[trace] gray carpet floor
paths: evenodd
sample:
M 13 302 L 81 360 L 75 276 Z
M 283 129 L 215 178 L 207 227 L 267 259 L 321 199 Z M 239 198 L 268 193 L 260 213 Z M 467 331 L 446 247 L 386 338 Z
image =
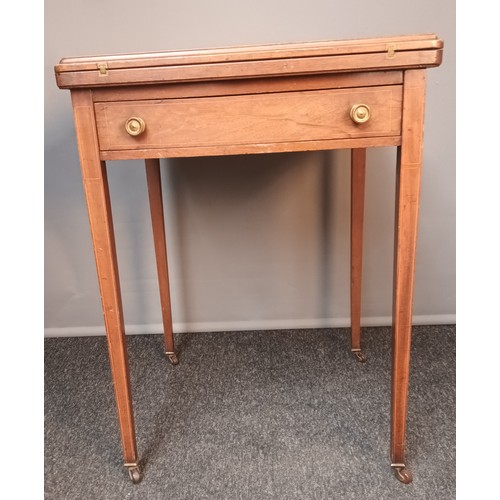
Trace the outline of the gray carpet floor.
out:
M 45 339 L 45 499 L 246 500 L 275 499 L 434 499 L 455 499 L 455 326 L 422 326 L 414 327 L 407 432 L 407 463 L 415 478 L 409 486 L 398 482 L 390 468 L 389 450 L 390 396 L 390 328 L 365 328 L 362 336 L 369 362 L 361 365 L 352 358 L 348 348 L 349 330 L 341 329 L 180 334 L 176 336 L 181 364 L 173 367 L 163 356 L 161 335 L 128 336 L 128 343 L 138 445 L 144 471 L 144 481 L 133 486 L 122 464 L 122 456 L 106 341 L 103 337 Z

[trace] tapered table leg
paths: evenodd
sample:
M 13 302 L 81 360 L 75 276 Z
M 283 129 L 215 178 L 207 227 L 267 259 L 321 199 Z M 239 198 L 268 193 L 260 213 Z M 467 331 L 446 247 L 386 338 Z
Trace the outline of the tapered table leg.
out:
M 73 90 L 72 99 L 83 181 L 97 269 L 112 373 L 114 384 L 125 464 L 133 482 L 139 482 L 142 477 L 138 461 L 127 352 L 120 292 L 120 287 L 106 169 L 105 163 L 100 160 L 91 90 Z
M 173 365 L 178 364 L 178 359 L 175 351 L 172 324 L 172 319 L 167 255 L 165 229 L 161 183 L 160 163 L 158 159 L 145 159 L 147 181 L 151 215 L 155 250 L 160 293 L 161 306 L 164 331 L 164 336 L 165 354 Z
M 360 148 L 351 150 L 351 350 L 358 361 L 362 362 L 366 362 L 366 357 L 361 348 L 361 334 L 360 329 L 361 307 L 361 287 L 362 265 L 363 231 L 366 158 L 366 149 Z
M 408 391 L 412 316 L 413 289 L 416 247 L 422 156 L 423 129 L 425 94 L 425 70 L 406 70 L 404 78 L 403 117 L 402 126 L 402 143 L 398 150 L 398 157 L 396 191 L 395 248 L 393 314 L 392 369 L 392 408 L 391 431 L 391 462 L 399 480 L 405 483 L 411 482 L 412 478 L 411 474 L 405 467 L 405 437 Z

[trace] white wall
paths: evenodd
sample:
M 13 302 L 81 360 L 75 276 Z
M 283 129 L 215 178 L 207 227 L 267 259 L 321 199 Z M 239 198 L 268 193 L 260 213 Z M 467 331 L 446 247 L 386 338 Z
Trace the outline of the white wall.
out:
M 218 0 L 193 2 L 109 0 L 45 0 L 45 305 L 46 335 L 104 334 L 98 286 L 79 168 L 69 91 L 58 90 L 52 68 L 62 57 L 116 53 L 425 33 L 437 33 L 445 42 L 443 66 L 428 71 L 423 174 L 415 289 L 414 317 L 415 323 L 455 322 L 455 6 L 453 1 L 397 0 L 336 2 L 323 0 L 257 0 L 242 2 Z M 169 160 L 162 161 L 174 325 L 174 331 L 213 330 L 348 325 L 349 312 L 349 151 L 303 153 Z M 141 162 L 109 162 L 109 175 L 127 333 L 160 332 L 161 317 L 144 172 Z M 395 148 L 379 148 L 368 152 L 362 321 L 367 325 L 390 324 L 391 311 L 395 160 Z

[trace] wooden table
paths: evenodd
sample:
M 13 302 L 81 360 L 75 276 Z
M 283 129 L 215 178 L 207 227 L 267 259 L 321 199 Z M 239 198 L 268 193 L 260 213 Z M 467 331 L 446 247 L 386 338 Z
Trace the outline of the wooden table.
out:
M 266 153 L 351 148 L 352 175 L 351 190 L 351 349 L 358 361 L 365 361 L 360 338 L 361 270 L 366 147 L 393 146 L 398 147 L 396 203 L 392 362 L 391 464 L 400 482 L 409 483 L 413 477 L 405 466 L 404 452 L 412 315 L 412 301 L 422 155 L 426 68 L 441 64 L 443 43 L 434 34 L 336 41 L 90 57 L 65 58 L 54 68 L 58 86 L 71 92 L 82 174 L 99 281 L 120 425 L 125 464 L 134 483 L 142 478 L 137 450 L 116 252 L 105 162 L 109 160 L 145 159 L 164 326 L 165 354 L 174 365 L 178 363 L 173 336 L 159 158 Z

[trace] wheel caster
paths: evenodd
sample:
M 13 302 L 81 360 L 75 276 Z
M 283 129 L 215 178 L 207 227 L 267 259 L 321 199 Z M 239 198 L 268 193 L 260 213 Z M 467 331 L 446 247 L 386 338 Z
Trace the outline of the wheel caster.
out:
M 175 352 L 173 353 L 169 353 L 167 352 L 165 353 L 169 360 L 172 365 L 177 365 L 179 362 L 178 358 Z
M 396 476 L 399 481 L 405 484 L 408 484 L 412 482 L 413 478 L 412 474 L 409 470 L 404 467 L 396 467 L 394 468 L 395 474 Z
M 141 470 L 139 466 L 133 466 L 128 468 L 129 476 L 133 484 L 137 484 L 141 482 L 143 475 Z
M 367 360 L 367 358 L 365 354 L 361 351 L 352 351 L 353 354 L 356 360 L 361 363 L 365 363 Z

